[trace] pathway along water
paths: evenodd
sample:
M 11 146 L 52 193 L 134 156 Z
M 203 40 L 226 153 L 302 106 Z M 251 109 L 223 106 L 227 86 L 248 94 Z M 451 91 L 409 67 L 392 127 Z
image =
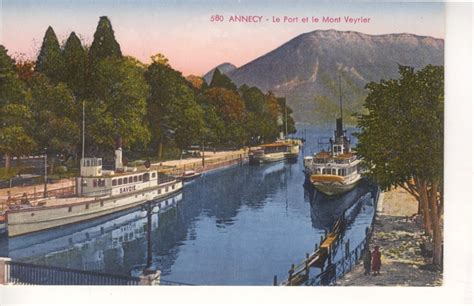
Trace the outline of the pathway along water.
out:
M 301 155 L 297 163 L 291 164 L 282 162 L 255 167 L 239 166 L 209 172 L 186 186 L 183 192 L 161 203 L 153 203 L 156 207 L 151 218 L 151 245 L 153 266 L 162 271 L 162 278 L 167 280 L 202 285 L 271 285 L 275 273 L 280 280 L 285 278 L 290 265 L 301 261 L 320 239 L 342 212 L 363 196 L 367 198 L 344 235 L 355 247 L 364 237 L 365 228 L 370 225 L 374 211 L 370 199 L 369 186 L 362 184 L 342 198 L 328 199 L 303 187 L 304 179 Z M 1 241 L 1 256 L 7 256 L 17 261 L 126 275 L 134 274 L 146 267 L 147 258 L 147 218 L 145 209 L 137 208 L 120 214 L 41 233 Z M 328 135 L 329 130 L 307 128 L 306 154 L 318 150 L 317 141 L 319 137 Z

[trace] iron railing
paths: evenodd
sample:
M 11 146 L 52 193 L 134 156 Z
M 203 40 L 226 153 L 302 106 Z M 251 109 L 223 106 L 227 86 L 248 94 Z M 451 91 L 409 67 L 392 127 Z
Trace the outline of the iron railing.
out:
M 32 285 L 140 285 L 140 278 L 136 277 L 110 274 L 97 272 L 87 271 L 56 267 L 43 266 L 27 263 L 9 261 L 5 263 L 5 279 L 7 284 Z
M 366 235 L 364 239 L 357 245 L 357 247 L 350 252 L 344 255 L 344 257 L 332 264 L 328 265 L 326 269 L 321 273 L 310 279 L 308 283 L 310 285 L 316 286 L 321 285 L 325 286 L 332 285 L 336 284 L 336 281 L 342 277 L 354 267 L 362 256 L 366 250 L 374 229 L 374 223 L 376 215 L 378 201 L 379 199 L 380 190 L 378 187 L 375 192 L 374 203 L 374 213 L 370 227 L 366 228 Z

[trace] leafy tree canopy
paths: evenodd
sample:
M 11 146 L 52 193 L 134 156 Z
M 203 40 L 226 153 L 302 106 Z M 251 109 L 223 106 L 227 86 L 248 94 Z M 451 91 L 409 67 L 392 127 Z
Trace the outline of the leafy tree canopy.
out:
M 71 32 L 64 46 L 64 51 L 63 51 L 65 63 L 64 75 L 63 82 L 66 83 L 76 96 L 81 97 L 84 95 L 85 86 L 87 75 L 86 77 L 87 52 L 84 48 L 79 38 L 75 33 L 76 32 Z
M 36 63 L 36 71 L 40 72 L 44 74 L 54 82 L 56 83 L 62 80 L 63 75 L 64 71 L 64 60 L 60 45 L 56 35 L 52 27 L 49 26 L 45 34 L 39 54 Z
M 113 29 L 110 20 L 105 16 L 101 16 L 98 25 L 94 34 L 94 38 L 91 46 L 89 52 L 89 57 L 92 63 L 95 63 L 103 59 L 110 57 L 121 58 L 122 54 L 120 46 L 118 42 L 116 41 Z

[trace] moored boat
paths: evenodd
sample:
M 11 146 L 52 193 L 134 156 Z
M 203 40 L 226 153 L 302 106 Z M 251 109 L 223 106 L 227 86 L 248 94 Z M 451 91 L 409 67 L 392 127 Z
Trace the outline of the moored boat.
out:
M 299 145 L 288 142 L 284 140 L 280 140 L 273 143 L 261 145 L 261 146 L 251 149 L 249 153 L 249 164 L 253 165 L 257 165 L 267 163 L 281 161 L 287 159 L 294 159 L 298 157 L 299 151 Z
M 184 182 L 188 182 L 193 180 L 201 176 L 202 174 L 193 170 L 188 170 L 184 171 L 181 177 L 182 181 Z
M 8 236 L 13 237 L 92 219 L 130 208 L 154 199 L 165 198 L 181 190 L 183 186 L 182 181 L 164 173 L 148 168 L 138 172 L 136 168 L 124 167 L 122 163 L 122 151 L 120 145 L 115 152 L 115 171 L 102 170 L 102 158 L 81 158 L 80 177 L 76 178 L 76 190 L 72 196 L 61 198 L 52 197 L 30 202 L 29 208 L 23 206 L 17 209 L 11 208 L 6 211 L 6 218 Z
M 308 181 L 319 191 L 330 196 L 342 194 L 349 191 L 355 187 L 361 178 L 360 161 L 357 157 L 356 153 L 352 151 L 350 139 L 346 134 L 346 130 L 343 130 L 342 109 L 342 98 L 340 102 L 341 114 L 340 118 L 336 118 L 336 129 L 334 132 L 334 137 L 329 139 L 329 149 L 304 158 L 304 172 Z

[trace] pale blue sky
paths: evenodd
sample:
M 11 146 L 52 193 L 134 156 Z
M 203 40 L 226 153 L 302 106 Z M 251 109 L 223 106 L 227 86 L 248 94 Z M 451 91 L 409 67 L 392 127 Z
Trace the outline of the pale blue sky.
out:
M 227 61 L 239 66 L 270 51 L 299 34 L 319 29 L 353 30 L 369 34 L 380 34 L 404 32 L 444 38 L 444 3 L 363 2 L 359 1 L 344 2 L 324 1 L 182 1 L 175 0 L 159 1 L 85 0 L 81 1 L 61 0 L 1 0 L 0 43 L 5 45 L 12 55 L 24 54 L 28 57 L 34 58 L 39 48 L 46 28 L 51 25 L 61 40 L 65 40 L 71 31 L 75 31 L 86 43 L 90 44 L 99 17 L 106 14 L 111 20 L 118 40 L 125 54 L 134 56 L 145 62 L 149 61 L 150 56 L 159 52 L 165 54 L 170 60 L 172 66 L 186 74 L 203 74 L 216 65 Z M 354 25 L 344 24 L 275 24 L 265 21 L 259 24 L 212 23 L 208 20 L 213 13 L 223 15 L 226 19 L 231 15 L 260 15 L 270 19 L 274 16 L 320 17 L 325 16 L 338 16 L 371 17 L 371 23 Z

